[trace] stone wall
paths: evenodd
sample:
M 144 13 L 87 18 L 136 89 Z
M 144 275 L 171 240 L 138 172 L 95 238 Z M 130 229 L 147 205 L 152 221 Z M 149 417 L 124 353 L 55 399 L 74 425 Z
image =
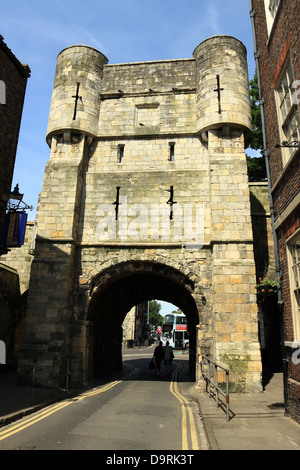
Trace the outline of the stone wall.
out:
M 251 214 L 253 233 L 254 251 L 257 281 L 260 278 L 276 279 L 276 271 L 273 234 L 272 230 L 268 184 L 267 182 L 249 183 L 251 208 Z
M 35 234 L 34 230 L 35 222 L 27 222 L 24 243 L 22 247 L 10 249 L 7 254 L 1 256 L 0 271 L 0 302 L 1 322 L 0 329 L 1 335 L 0 339 L 5 341 L 7 345 L 8 366 L 11 368 L 16 368 L 18 364 L 18 358 L 21 345 L 22 347 L 24 330 L 26 318 L 27 298 L 29 285 L 31 266 L 33 255 L 34 238 Z
M 15 367 L 17 359 L 16 352 L 17 341 L 16 336 L 16 326 L 20 317 L 21 299 L 19 283 L 19 279 L 17 271 L 0 263 L 0 313 L 1 311 L 0 320 L 0 340 L 5 342 L 6 350 L 6 364 L 9 369 Z
M 9 252 L 5 255 L 1 256 L 1 262 L 17 271 L 20 281 L 20 289 L 21 295 L 25 293 L 29 287 L 31 265 L 33 258 L 34 245 L 35 233 L 35 222 L 27 222 L 24 240 L 24 244 L 20 247 L 16 248 L 11 248 Z

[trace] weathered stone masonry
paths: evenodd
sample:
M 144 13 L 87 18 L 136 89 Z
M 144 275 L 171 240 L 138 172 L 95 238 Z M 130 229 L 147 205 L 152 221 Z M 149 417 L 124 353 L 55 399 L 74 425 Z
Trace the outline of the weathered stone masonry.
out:
M 249 101 L 246 50 L 237 39 L 227 36 L 217 36 L 204 41 L 195 50 L 193 59 L 107 65 L 107 59 L 95 49 L 85 46 L 73 46 L 62 51 L 58 57 L 46 140 L 51 148 L 38 207 L 36 248 L 32 265 L 27 314 L 28 327 L 25 334 L 19 370 L 20 377 L 25 381 L 33 358 L 40 357 L 36 376 L 41 384 L 49 383 L 52 355 L 83 352 L 85 381 L 104 368 L 112 370 L 121 366 L 121 323 L 132 306 L 144 300 L 158 298 L 175 303 L 188 317 L 191 334 L 191 363 L 199 380 L 199 366 L 202 354 L 207 354 L 229 367 L 231 380 L 238 390 L 261 390 L 261 363 L 258 339 L 255 269 L 245 146 L 251 132 L 251 114 Z M 188 206 L 190 218 L 183 218 Z M 201 237 L 197 235 L 201 216 Z

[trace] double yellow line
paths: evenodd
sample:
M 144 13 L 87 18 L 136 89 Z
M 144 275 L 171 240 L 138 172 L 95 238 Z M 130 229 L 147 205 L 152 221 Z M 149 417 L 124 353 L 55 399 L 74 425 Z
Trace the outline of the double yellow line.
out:
M 91 391 L 84 393 L 76 397 L 73 401 L 80 401 L 88 397 L 89 397 L 105 392 L 114 387 L 123 381 L 124 379 L 116 381 L 115 381 L 108 384 L 107 385 L 100 388 L 96 388 L 91 390 Z
M 72 403 L 71 401 L 64 401 L 59 404 L 46 409 L 40 412 L 35 414 L 29 418 L 21 421 L 16 424 L 11 426 L 0 432 L 0 441 L 1 441 L 20 431 L 21 431 L 30 426 L 58 411 L 64 408 Z
M 170 390 L 173 395 L 178 399 L 181 404 L 182 414 L 182 450 L 199 450 L 199 444 L 197 434 L 196 426 L 192 409 L 190 404 L 186 398 L 181 394 L 178 388 L 178 378 L 181 367 L 179 364 L 173 373 L 172 378 L 170 385 Z M 189 444 L 189 436 L 190 440 L 191 444 Z M 189 427 L 187 426 L 189 421 Z
M 74 398 L 69 399 L 49 407 L 39 412 L 24 420 L 20 421 L 16 424 L 11 426 L 0 432 L 0 441 L 1 441 L 25 429 L 55 413 L 68 406 L 76 401 L 80 401 L 84 399 L 98 394 L 103 393 L 121 383 L 121 379 L 110 383 L 100 388 L 96 388 L 88 392 L 81 394 Z
M 114 381 L 102 387 L 97 388 L 81 394 L 74 398 L 66 400 L 46 408 L 26 419 L 24 419 L 13 425 L 12 425 L 0 432 L 0 441 L 5 439 L 29 427 L 55 413 L 70 405 L 75 401 L 79 401 L 92 396 L 103 393 L 114 387 L 122 382 L 124 378 L 121 380 Z M 178 388 L 178 377 L 181 367 L 182 366 L 177 366 L 176 370 L 174 371 L 170 385 L 170 392 L 178 399 L 181 404 L 182 410 L 182 450 L 195 450 L 199 450 L 198 438 L 193 414 L 190 403 L 186 399 L 180 392 Z M 189 435 L 192 448 L 189 445 Z M 127 375 L 131 375 L 134 371 L 133 371 Z

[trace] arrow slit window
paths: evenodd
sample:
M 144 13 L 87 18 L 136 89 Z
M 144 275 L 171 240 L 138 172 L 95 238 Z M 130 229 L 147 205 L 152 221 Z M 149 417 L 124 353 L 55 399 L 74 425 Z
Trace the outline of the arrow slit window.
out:
M 175 159 L 175 144 L 174 142 L 170 142 L 169 145 L 169 159 L 172 163 Z
M 119 145 L 118 148 L 118 161 L 119 163 L 123 163 L 124 157 L 124 153 L 125 145 Z

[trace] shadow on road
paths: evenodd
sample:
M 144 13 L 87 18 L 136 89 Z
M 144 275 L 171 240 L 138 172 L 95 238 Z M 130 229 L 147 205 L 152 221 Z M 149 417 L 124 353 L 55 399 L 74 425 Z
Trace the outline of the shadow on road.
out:
M 158 381 L 170 381 L 174 372 L 178 366 L 180 367 L 179 380 L 182 382 L 195 383 L 194 377 L 189 373 L 189 363 L 188 358 L 179 358 L 175 356 L 170 372 L 171 373 L 166 373 L 164 365 L 162 362 L 159 375 L 157 375 L 153 370 L 149 370 L 149 364 L 152 357 L 146 358 L 136 358 L 138 359 L 131 358 L 126 359 L 126 357 L 123 358 L 123 364 L 125 367 L 129 367 L 137 369 L 137 373 L 126 378 L 126 376 L 124 380 Z

